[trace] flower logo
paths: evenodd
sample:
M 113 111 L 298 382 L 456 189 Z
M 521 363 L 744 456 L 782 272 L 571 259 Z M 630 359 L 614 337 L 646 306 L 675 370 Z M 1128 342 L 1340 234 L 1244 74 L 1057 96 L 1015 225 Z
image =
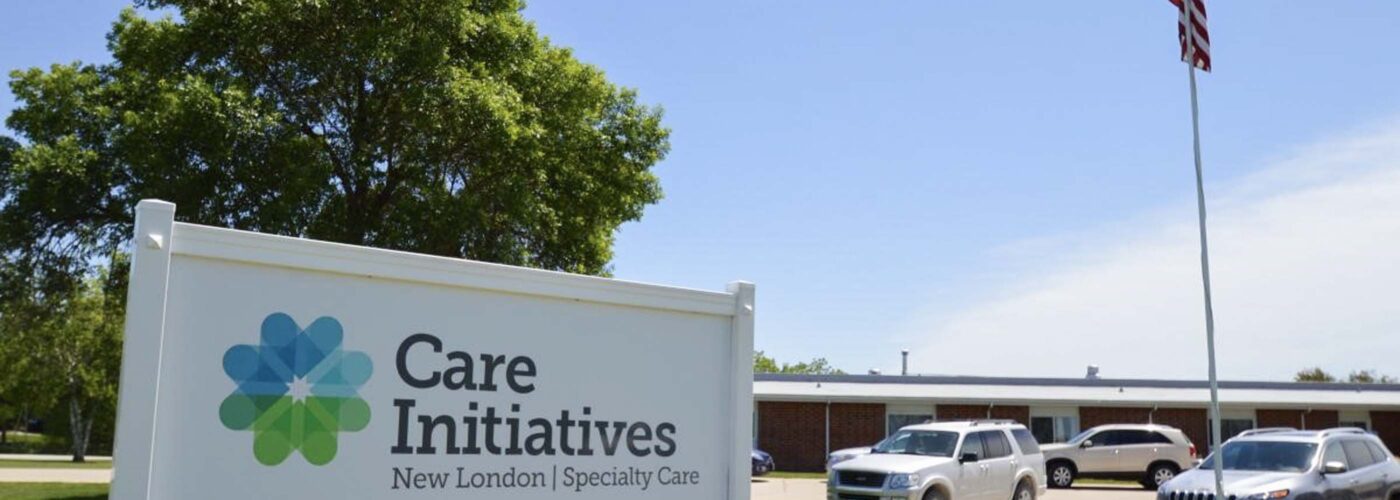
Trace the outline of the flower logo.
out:
M 297 449 L 310 464 L 323 465 L 335 458 L 338 432 L 352 432 L 364 429 L 370 421 L 370 407 L 356 392 L 371 376 L 373 369 L 370 358 L 363 352 L 341 350 L 343 331 L 339 321 L 330 317 L 320 317 L 303 330 L 287 313 L 273 313 L 262 321 L 260 345 L 236 345 L 227 350 L 223 358 L 223 369 L 238 386 L 220 405 L 219 414 L 222 424 L 232 430 L 251 430 L 254 434 L 253 453 L 258 462 L 269 466 L 281 463 Z

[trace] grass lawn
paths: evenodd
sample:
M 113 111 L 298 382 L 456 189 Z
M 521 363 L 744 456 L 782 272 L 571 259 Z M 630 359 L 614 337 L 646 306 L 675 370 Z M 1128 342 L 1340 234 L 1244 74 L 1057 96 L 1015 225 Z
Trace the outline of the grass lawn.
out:
M 0 498 L 12 500 L 107 500 L 108 484 L 76 484 L 54 483 L 0 483 Z
M 48 437 L 42 434 L 22 432 L 10 431 L 5 434 L 5 442 L 26 443 L 42 443 L 48 441 Z
M 32 469 L 48 469 L 52 468 L 67 469 L 109 469 L 113 466 L 111 461 L 92 461 L 81 463 L 75 463 L 68 461 L 46 461 L 14 460 L 0 460 L 0 469 L 11 469 L 15 468 Z

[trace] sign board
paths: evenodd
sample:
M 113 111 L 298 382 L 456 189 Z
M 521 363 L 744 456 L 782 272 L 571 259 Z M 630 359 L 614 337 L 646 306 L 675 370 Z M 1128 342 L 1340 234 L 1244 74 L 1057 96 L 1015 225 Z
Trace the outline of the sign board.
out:
M 726 292 L 699 291 L 177 223 L 173 204 L 147 199 L 137 209 L 119 404 L 112 499 L 132 499 L 394 498 L 748 499 L 750 466 L 753 285 L 734 282 Z

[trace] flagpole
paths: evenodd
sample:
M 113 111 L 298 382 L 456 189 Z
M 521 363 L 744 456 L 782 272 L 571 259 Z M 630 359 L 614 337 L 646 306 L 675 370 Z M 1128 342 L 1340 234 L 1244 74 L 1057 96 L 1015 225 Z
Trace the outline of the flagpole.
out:
M 1192 121 L 1198 209 L 1198 217 L 1201 253 L 1201 269 L 1203 281 L 1206 327 L 1210 397 L 1210 421 L 1212 428 L 1211 449 L 1217 456 L 1213 462 L 1215 485 L 1217 498 L 1225 498 L 1223 488 L 1223 468 L 1221 450 L 1221 425 L 1216 364 L 1213 311 L 1206 224 L 1206 212 L 1199 128 L 1199 115 L 1197 99 L 1197 89 L 1194 64 L 1188 64 L 1191 98 Z
M 1223 484 L 1223 454 L 1221 448 L 1221 414 L 1219 404 L 1212 297 L 1210 277 L 1205 198 L 1202 163 L 1196 76 L 1196 56 L 1194 44 L 1194 0 L 1182 0 L 1184 19 L 1187 64 L 1190 89 L 1194 156 L 1198 209 L 1198 222 L 1201 253 L 1201 266 L 1207 339 L 1208 373 L 1210 396 L 1211 453 L 1216 454 L 1213 463 L 1214 480 L 1217 499 L 1226 499 Z

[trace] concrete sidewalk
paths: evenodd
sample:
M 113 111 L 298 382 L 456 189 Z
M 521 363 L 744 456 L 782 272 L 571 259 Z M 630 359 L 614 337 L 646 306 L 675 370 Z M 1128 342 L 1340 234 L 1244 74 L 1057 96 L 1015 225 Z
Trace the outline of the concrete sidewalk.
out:
M 784 479 L 760 477 L 751 480 L 751 500 L 821 500 L 826 498 L 826 480 L 810 479 Z
M 112 476 L 112 469 L 68 469 L 58 468 L 36 469 L 20 469 L 0 468 L 0 483 L 7 482 L 40 482 L 63 483 L 110 483 Z
M 49 455 L 27 454 L 0 454 L 0 461 L 33 461 L 56 462 L 67 462 L 72 460 L 72 455 Z M 85 456 L 87 462 L 110 462 L 112 459 L 108 456 Z

